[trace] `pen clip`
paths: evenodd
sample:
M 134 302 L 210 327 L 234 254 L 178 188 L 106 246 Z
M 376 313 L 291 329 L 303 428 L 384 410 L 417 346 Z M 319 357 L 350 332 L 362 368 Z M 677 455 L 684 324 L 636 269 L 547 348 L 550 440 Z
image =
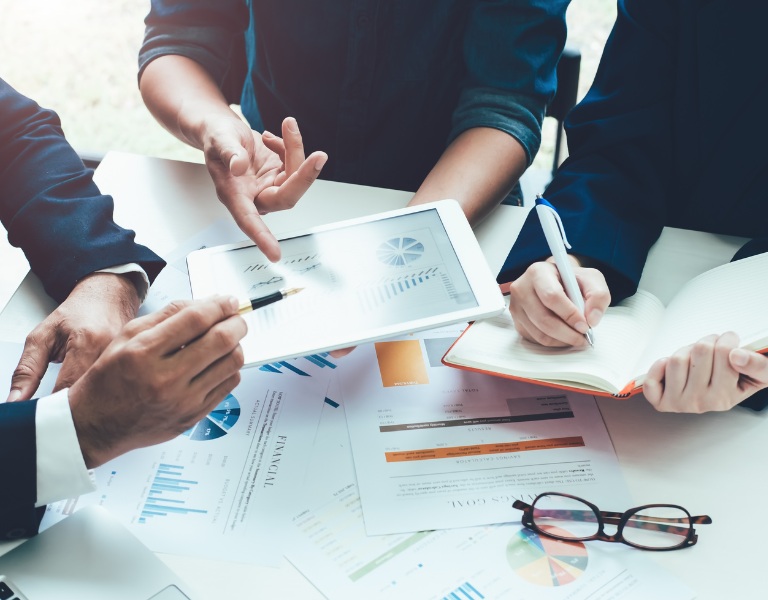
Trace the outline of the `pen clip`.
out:
M 565 232 L 560 216 L 554 207 L 545 199 L 541 195 L 537 195 L 535 202 L 538 209 L 540 206 L 541 208 L 549 211 L 553 216 L 556 222 L 561 237 L 566 248 L 571 250 L 571 246 L 568 241 Z

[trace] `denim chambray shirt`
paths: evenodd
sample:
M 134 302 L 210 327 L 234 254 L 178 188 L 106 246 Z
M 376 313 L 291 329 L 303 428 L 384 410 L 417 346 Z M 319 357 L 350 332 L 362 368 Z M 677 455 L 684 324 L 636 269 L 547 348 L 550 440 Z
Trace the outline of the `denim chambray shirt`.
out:
M 567 0 L 324 0 L 152 0 L 139 60 L 140 72 L 154 58 L 168 54 L 180 54 L 201 63 L 234 103 L 239 103 L 253 130 L 266 129 L 280 136 L 282 119 L 291 115 L 299 121 L 306 151 L 323 150 L 330 155 L 321 177 L 342 182 L 416 191 L 447 146 L 460 133 L 474 127 L 492 127 L 508 133 L 520 142 L 531 162 L 539 148 L 542 118 L 556 88 L 555 68 L 565 42 Z

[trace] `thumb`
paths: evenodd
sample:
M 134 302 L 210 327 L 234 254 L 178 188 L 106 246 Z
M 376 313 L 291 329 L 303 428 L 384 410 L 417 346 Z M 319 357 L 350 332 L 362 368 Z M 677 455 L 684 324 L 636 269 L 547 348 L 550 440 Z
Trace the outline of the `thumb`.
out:
M 229 149 L 225 149 L 222 153 L 222 161 L 226 164 L 228 164 L 230 173 L 234 176 L 239 176 L 244 175 L 247 171 L 250 163 L 247 151 L 243 148 L 233 148 Z
M 38 387 L 47 369 L 50 357 L 49 348 L 43 344 L 39 344 L 34 340 L 28 338 L 18 364 L 12 376 L 10 393 L 6 401 L 11 402 L 30 399 Z
M 758 387 L 768 385 L 768 357 L 762 355 L 758 353 L 745 350 L 741 348 L 734 348 L 729 355 L 730 364 L 737 372 L 750 378 L 755 382 Z
M 221 164 L 234 176 L 239 176 L 245 174 L 250 164 L 250 154 L 235 130 L 234 131 L 229 134 L 219 135 L 212 139 L 210 145 L 206 150 L 206 156 L 207 160 L 212 160 Z
M 593 269 L 583 270 L 577 274 L 577 279 L 584 298 L 585 308 L 585 317 L 588 323 L 592 327 L 597 326 L 601 320 L 610 304 L 611 298 L 609 290 L 602 273 Z

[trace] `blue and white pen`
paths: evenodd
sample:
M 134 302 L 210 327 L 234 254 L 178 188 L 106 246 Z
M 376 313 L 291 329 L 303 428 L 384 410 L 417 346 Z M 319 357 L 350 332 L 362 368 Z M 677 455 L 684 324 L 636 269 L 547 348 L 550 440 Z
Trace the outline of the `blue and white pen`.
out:
M 567 249 L 571 248 L 566 236 L 562 222 L 555 208 L 546 200 L 539 195 L 535 202 L 536 210 L 546 239 L 568 297 L 583 315 L 585 310 L 584 300 L 573 270 L 572 265 L 567 256 Z M 594 346 L 594 336 L 591 327 L 584 335 L 590 346 Z

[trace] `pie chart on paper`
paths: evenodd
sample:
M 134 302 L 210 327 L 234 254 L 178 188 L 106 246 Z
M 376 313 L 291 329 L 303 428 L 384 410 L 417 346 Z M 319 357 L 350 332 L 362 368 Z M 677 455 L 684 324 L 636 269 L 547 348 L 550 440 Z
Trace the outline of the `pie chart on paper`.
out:
M 209 414 L 182 435 L 184 435 L 195 441 L 204 441 L 216 439 L 226 435 L 239 418 L 240 414 L 240 405 L 236 398 L 230 393 L 226 398 L 219 403 Z
M 529 583 L 544 587 L 559 587 L 571 583 L 580 577 L 587 568 L 588 558 L 586 547 L 580 542 L 566 542 L 545 537 L 527 529 L 521 529 L 508 542 L 506 552 L 508 562 L 517 575 Z M 566 531 L 551 526 L 546 529 L 561 535 L 567 535 Z

